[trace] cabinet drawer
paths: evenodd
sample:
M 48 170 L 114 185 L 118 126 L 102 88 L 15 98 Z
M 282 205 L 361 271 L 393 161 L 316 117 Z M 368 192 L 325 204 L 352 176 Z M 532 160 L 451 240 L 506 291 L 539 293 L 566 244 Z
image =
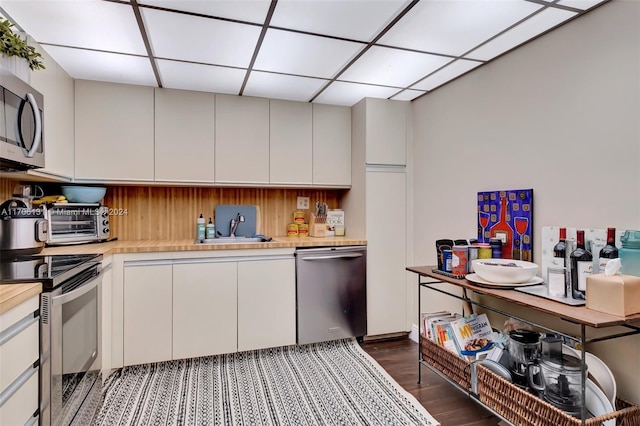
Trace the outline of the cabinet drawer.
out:
M 24 425 L 30 420 L 33 414 L 38 408 L 38 369 L 33 369 L 32 373 L 28 380 L 0 407 L 0 425 Z
M 4 390 L 11 383 L 23 372 L 39 358 L 39 323 L 37 318 L 29 318 L 30 324 L 27 328 L 10 338 L 0 346 L 0 391 Z

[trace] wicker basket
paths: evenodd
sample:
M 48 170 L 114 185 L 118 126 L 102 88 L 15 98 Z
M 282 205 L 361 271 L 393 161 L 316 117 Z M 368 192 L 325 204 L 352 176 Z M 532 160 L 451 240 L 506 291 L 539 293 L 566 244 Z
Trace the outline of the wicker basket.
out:
M 581 420 L 569 415 L 550 404 L 518 387 L 482 366 L 478 365 L 476 370 L 479 400 L 516 426 L 581 426 Z M 616 426 L 640 426 L 640 408 L 618 398 L 616 404 L 617 411 L 585 420 L 585 424 L 590 426 L 601 425 L 607 420 L 616 419 Z
M 420 348 L 422 360 L 444 374 L 457 383 L 463 388 L 467 390 L 471 390 L 471 378 L 470 363 L 463 358 L 438 345 L 425 337 L 420 335 Z

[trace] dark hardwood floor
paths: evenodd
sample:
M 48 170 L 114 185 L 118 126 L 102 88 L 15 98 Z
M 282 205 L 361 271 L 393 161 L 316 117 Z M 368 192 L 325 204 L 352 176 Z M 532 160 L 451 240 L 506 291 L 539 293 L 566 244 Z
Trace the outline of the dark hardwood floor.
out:
M 422 382 L 418 385 L 418 344 L 406 337 L 390 339 L 365 341 L 360 345 L 370 355 L 406 390 L 413 395 L 442 426 L 495 426 L 499 423 L 498 419 L 428 368 L 429 367 L 422 366 Z

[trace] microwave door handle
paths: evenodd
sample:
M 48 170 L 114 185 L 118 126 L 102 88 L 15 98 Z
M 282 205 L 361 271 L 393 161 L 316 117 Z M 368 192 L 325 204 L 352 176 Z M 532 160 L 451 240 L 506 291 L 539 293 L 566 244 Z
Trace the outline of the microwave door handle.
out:
M 35 127 L 34 136 L 30 149 L 27 149 L 24 143 L 21 126 L 21 120 L 22 112 L 24 108 L 25 102 L 21 102 L 17 118 L 17 134 L 18 140 L 26 157 L 28 158 L 32 158 L 40 147 L 42 140 L 42 123 L 38 105 L 33 93 L 26 93 L 26 100 L 31 106 L 34 112 Z
M 63 294 L 52 298 L 52 302 L 54 306 L 61 305 L 65 303 L 75 299 L 85 294 L 95 288 L 102 279 L 102 272 L 98 276 L 91 281 L 87 283 L 82 285 L 76 289 L 68 293 Z

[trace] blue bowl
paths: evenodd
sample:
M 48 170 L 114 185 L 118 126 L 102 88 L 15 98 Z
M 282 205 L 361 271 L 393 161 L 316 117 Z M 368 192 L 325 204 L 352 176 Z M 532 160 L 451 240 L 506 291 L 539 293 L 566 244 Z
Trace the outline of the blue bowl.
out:
M 69 202 L 76 203 L 98 203 L 103 199 L 106 193 L 106 187 L 71 186 L 62 186 L 61 188 L 63 194 Z

